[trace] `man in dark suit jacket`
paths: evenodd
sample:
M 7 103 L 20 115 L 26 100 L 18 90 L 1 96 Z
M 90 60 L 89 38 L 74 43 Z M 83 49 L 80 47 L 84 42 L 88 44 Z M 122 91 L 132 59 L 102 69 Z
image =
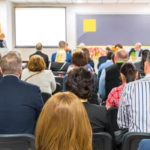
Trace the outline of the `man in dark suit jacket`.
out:
M 34 133 L 36 122 L 43 106 L 43 101 L 39 87 L 20 80 L 19 77 L 20 76 L 22 71 L 21 60 L 20 56 L 18 53 L 10 51 L 10 52 L 3 57 L 2 56 L 1 65 L 1 70 L 3 77 L 0 81 L 0 134 L 16 134 L 25 133 L 34 134 Z
M 49 63 L 49 58 L 47 54 L 42 53 L 42 51 L 43 47 L 41 43 L 39 43 L 41 42 L 37 43 L 36 48 L 37 51 L 31 55 L 30 56 L 30 57 L 34 55 L 41 55 L 39 56 L 43 57 L 44 60 L 46 64 L 46 69 L 48 69 Z
M 120 50 L 116 52 L 114 60 L 115 60 L 115 64 L 114 64 L 107 68 L 102 71 L 102 74 L 100 80 L 99 90 L 101 97 L 102 95 L 103 100 L 107 100 L 106 99 L 112 88 L 116 87 L 122 84 L 121 78 L 120 75 L 120 71 L 121 65 L 125 62 L 129 60 L 129 56 L 127 52 L 126 51 L 122 49 L 123 50 Z M 105 84 L 103 85 L 101 85 L 103 82 L 103 80 Z

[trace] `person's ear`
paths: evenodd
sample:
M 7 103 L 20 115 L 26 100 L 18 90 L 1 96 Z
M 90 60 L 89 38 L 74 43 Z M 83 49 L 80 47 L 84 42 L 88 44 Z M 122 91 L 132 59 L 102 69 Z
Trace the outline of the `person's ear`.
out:
M 22 73 L 22 66 L 19 71 L 18 77 L 20 77 Z
M 144 72 L 146 75 L 148 68 L 148 63 L 149 62 L 145 61 L 144 66 Z
M 0 72 L 3 76 L 3 72 L 0 66 Z
M 126 80 L 125 76 L 121 73 L 120 74 L 122 81 L 126 81 Z
M 116 55 L 114 57 L 114 62 L 116 63 L 118 59 Z
M 138 78 L 138 74 L 140 73 L 136 72 L 135 80 L 139 79 Z

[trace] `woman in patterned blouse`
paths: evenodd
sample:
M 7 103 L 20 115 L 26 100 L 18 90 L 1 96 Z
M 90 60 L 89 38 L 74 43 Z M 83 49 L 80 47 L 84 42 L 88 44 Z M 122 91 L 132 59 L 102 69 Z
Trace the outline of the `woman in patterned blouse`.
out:
M 135 80 L 138 78 L 138 73 L 135 66 L 131 63 L 127 62 L 128 63 L 124 63 L 121 68 L 120 71 L 121 78 L 122 80 L 122 84 L 120 86 L 113 88 L 109 94 L 107 99 L 106 102 L 106 108 L 109 109 L 111 107 L 117 107 L 119 106 L 119 102 L 121 93 L 122 92 L 125 85 L 125 84 Z

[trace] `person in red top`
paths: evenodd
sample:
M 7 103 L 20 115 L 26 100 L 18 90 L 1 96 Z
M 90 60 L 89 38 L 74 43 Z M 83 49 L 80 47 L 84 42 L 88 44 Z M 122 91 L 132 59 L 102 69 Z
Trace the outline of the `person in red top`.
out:
M 131 63 L 127 62 L 128 63 L 124 63 L 121 67 L 120 72 L 122 81 L 122 85 L 119 86 L 112 89 L 108 96 L 107 100 L 106 101 L 106 108 L 108 109 L 112 107 L 118 107 L 119 105 L 120 96 L 126 83 L 132 82 L 133 81 L 137 79 L 138 77 L 138 73 L 135 66 Z

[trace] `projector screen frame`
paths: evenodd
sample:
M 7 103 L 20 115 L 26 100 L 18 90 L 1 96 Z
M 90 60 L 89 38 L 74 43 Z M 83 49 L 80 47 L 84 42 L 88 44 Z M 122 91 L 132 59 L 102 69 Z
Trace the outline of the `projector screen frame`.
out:
M 60 7 L 54 6 L 15 6 L 14 9 L 14 38 L 15 42 L 14 40 L 15 44 L 15 48 L 35 48 L 35 46 L 29 46 L 31 45 L 27 46 L 26 45 L 22 46 L 17 45 L 19 46 L 17 46 L 16 41 L 16 8 L 64 8 L 65 10 L 65 41 L 67 41 L 67 20 L 66 7 L 64 6 Z M 58 44 L 57 46 L 44 46 L 43 44 L 43 48 L 58 48 Z

